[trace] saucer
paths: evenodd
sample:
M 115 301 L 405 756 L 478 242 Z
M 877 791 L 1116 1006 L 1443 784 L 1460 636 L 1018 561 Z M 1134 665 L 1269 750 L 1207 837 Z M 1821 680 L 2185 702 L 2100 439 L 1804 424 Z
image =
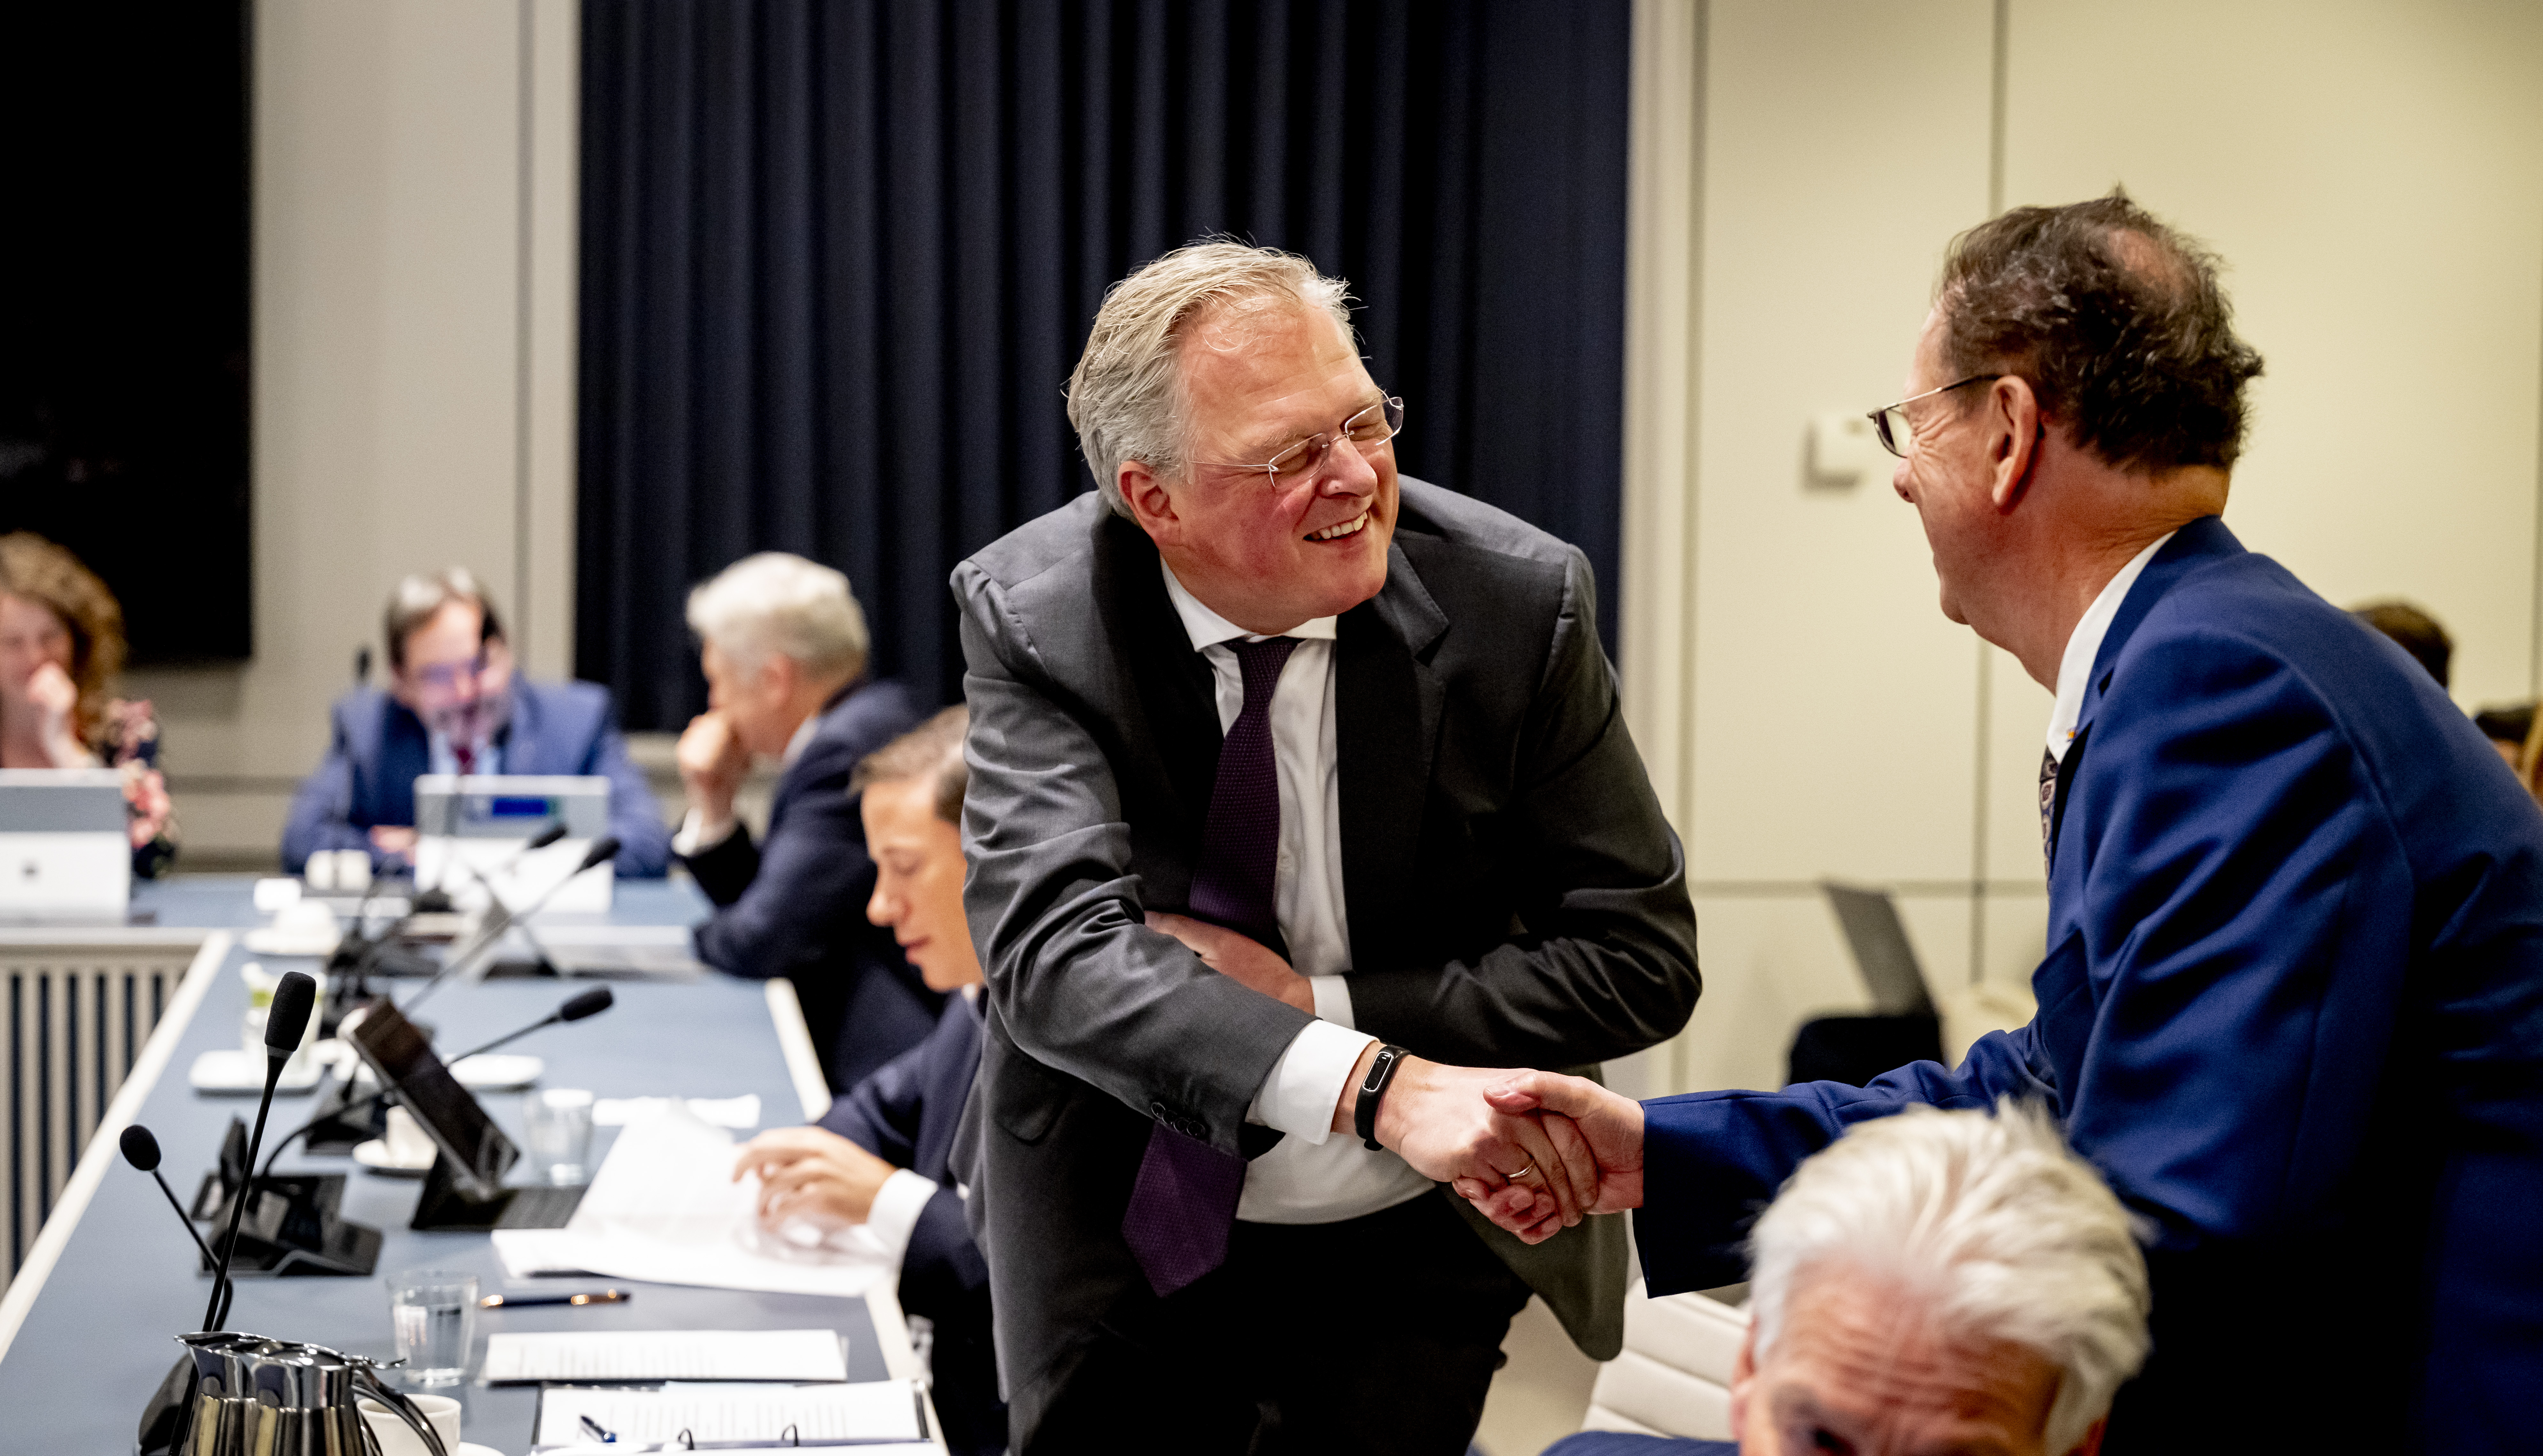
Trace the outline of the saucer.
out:
M 357 1144 L 350 1155 L 366 1169 L 389 1177 L 420 1178 L 428 1173 L 434 1161 L 433 1150 L 428 1149 L 421 1163 L 399 1162 L 392 1157 L 384 1139 L 372 1139 Z
M 537 1080 L 544 1070 L 544 1061 L 536 1055 L 498 1053 L 487 1053 L 466 1057 L 450 1067 L 451 1073 L 462 1086 L 472 1091 L 500 1091 L 525 1088 Z
M 218 1094 L 259 1095 L 264 1089 L 266 1057 L 235 1048 L 205 1050 L 194 1060 L 189 1075 L 190 1085 L 198 1092 Z M 277 1095 L 307 1093 L 315 1087 L 326 1068 L 313 1056 L 296 1069 L 287 1065 L 275 1088 Z

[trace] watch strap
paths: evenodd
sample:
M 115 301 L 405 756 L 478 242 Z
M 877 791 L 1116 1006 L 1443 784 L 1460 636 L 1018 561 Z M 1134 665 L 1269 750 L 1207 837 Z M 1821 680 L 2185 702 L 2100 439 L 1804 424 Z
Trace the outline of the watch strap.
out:
M 1381 1150 L 1381 1145 L 1375 1137 L 1376 1118 L 1386 1091 L 1397 1068 L 1409 1053 L 1404 1047 L 1388 1043 L 1381 1045 L 1361 1084 L 1354 1110 L 1354 1130 L 1369 1150 Z

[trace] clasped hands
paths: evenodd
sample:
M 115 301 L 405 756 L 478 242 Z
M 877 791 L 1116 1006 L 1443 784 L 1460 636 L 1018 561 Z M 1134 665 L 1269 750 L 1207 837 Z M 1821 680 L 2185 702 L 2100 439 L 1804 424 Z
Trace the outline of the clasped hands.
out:
M 1642 1106 L 1586 1079 L 1525 1069 L 1458 1067 L 1407 1056 L 1388 1084 L 1375 1125 L 1376 1139 L 1424 1175 L 1447 1184 L 1493 1222 L 1530 1244 L 1539 1243 L 1587 1216 L 1641 1205 L 1644 1122 Z M 1177 914 L 1150 913 L 1146 924 L 1181 941 L 1214 970 L 1261 993 L 1314 1015 L 1313 985 L 1275 953 L 1238 932 Z M 1356 1097 L 1377 1048 L 1364 1052 L 1334 1111 L 1333 1132 L 1349 1136 L 1353 1131 Z

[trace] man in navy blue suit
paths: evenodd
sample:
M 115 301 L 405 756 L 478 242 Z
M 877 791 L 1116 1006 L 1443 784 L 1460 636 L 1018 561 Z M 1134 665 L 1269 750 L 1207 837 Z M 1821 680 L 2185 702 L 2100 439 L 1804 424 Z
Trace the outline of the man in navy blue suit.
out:
M 283 833 L 283 869 L 296 875 L 316 850 L 369 849 L 377 871 L 411 866 L 417 839 L 414 780 L 426 773 L 601 776 L 610 780 L 610 831 L 622 844 L 613 866 L 620 878 L 660 878 L 669 866 L 668 832 L 643 773 L 630 761 L 606 689 L 587 683 L 539 684 L 513 678 L 511 656 L 496 609 L 470 571 L 456 567 L 436 575 L 409 576 L 391 594 L 382 625 L 392 677 L 389 692 L 359 687 L 335 702 L 328 754 L 298 790 Z
M 922 721 L 924 702 L 902 683 L 866 677 L 869 634 L 846 577 L 834 570 L 785 553 L 760 553 L 734 564 L 691 593 L 687 620 L 699 637 L 711 707 L 682 733 L 676 756 L 690 807 L 673 845 L 718 910 L 694 934 L 699 958 L 729 973 L 755 979 L 787 976 L 796 987 L 831 1089 L 842 1092 L 928 1035 L 945 1003 L 865 912 L 875 876 L 850 780 L 856 764 Z M 754 756 L 782 762 L 763 846 L 735 816 L 733 801 Z
M 1006 1446 L 1006 1409 L 998 1397 L 987 1266 L 966 1226 L 963 1191 L 951 1162 L 957 1129 L 980 1058 L 979 969 L 962 905 L 964 866 L 959 823 L 967 775 L 963 755 L 965 710 L 948 709 L 860 763 L 852 783 L 862 796 L 861 816 L 878 870 L 867 914 L 899 942 L 932 990 L 957 993 L 930 1036 L 839 1097 L 816 1125 L 765 1133 L 742 1149 L 733 1174 L 760 1177 L 760 1215 L 775 1230 L 802 1223 L 825 1238 L 849 1240 L 899 1258 L 898 1297 L 905 1312 L 930 1321 L 934 1399 L 950 1447 L 961 1456 L 985 1456 Z
M 1955 242 L 1899 404 L 1877 416 L 1931 544 L 1945 614 L 2012 652 L 2056 697 L 2039 788 L 2051 901 L 2033 1023 L 1977 1041 L 1958 1071 L 1918 1062 L 1858 1088 L 1834 1083 L 1626 1102 L 1583 1083 L 1530 1072 L 1488 1098 L 1503 1112 L 1538 1108 L 1574 1117 L 1601 1165 L 1600 1208 L 1632 1207 L 1653 1291 L 1718 1286 L 1742 1276 L 1741 1227 L 1797 1164 L 1851 1123 L 1921 1104 L 1966 1108 L 2015 1093 L 2047 1099 L 2075 1147 L 2149 1223 L 2155 1355 L 2111 1417 L 2109 1450 L 2504 1450 L 2526 1446 L 2543 1400 L 2543 819 L 2470 723 L 2411 657 L 2236 540 L 2219 518 L 2244 425 L 2243 388 L 2261 362 L 2233 334 L 2211 257 L 2117 194 L 2068 207 L 2016 209 Z M 1491 1213 L 1508 1193 L 1467 1186 Z

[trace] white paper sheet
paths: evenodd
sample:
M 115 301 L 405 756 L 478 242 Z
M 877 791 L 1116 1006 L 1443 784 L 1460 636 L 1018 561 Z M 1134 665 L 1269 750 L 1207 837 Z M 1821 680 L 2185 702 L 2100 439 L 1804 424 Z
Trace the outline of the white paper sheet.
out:
M 755 1093 L 728 1099 L 686 1099 L 687 1110 L 709 1124 L 736 1130 L 752 1129 L 760 1125 L 761 1102 Z M 673 1100 L 666 1098 L 602 1098 L 593 1104 L 593 1121 L 596 1126 L 626 1126 L 660 1111 Z
M 617 1444 L 675 1440 L 684 1429 L 698 1441 L 781 1440 L 790 1424 L 802 1439 L 922 1440 L 915 1391 L 908 1380 L 821 1386 L 671 1384 L 657 1391 L 554 1388 L 543 1393 L 537 1439 L 539 1445 L 579 1445 L 592 1440 L 577 1418 L 586 1415 L 617 1437 Z
M 718 1380 L 843 1381 L 846 1371 L 844 1348 L 837 1333 L 831 1330 L 644 1331 L 500 1333 L 490 1336 L 483 1376 L 489 1384 L 571 1381 Z
M 612 1278 L 760 1291 L 859 1297 L 878 1279 L 894 1272 L 890 1260 L 851 1239 L 805 1246 L 761 1231 L 755 1213 L 756 1180 L 732 1181 L 734 1142 L 730 1132 L 707 1124 L 676 1101 L 665 1100 L 622 1130 L 572 1219 L 563 1230 L 497 1230 L 493 1242 L 512 1277 L 573 1270 Z

